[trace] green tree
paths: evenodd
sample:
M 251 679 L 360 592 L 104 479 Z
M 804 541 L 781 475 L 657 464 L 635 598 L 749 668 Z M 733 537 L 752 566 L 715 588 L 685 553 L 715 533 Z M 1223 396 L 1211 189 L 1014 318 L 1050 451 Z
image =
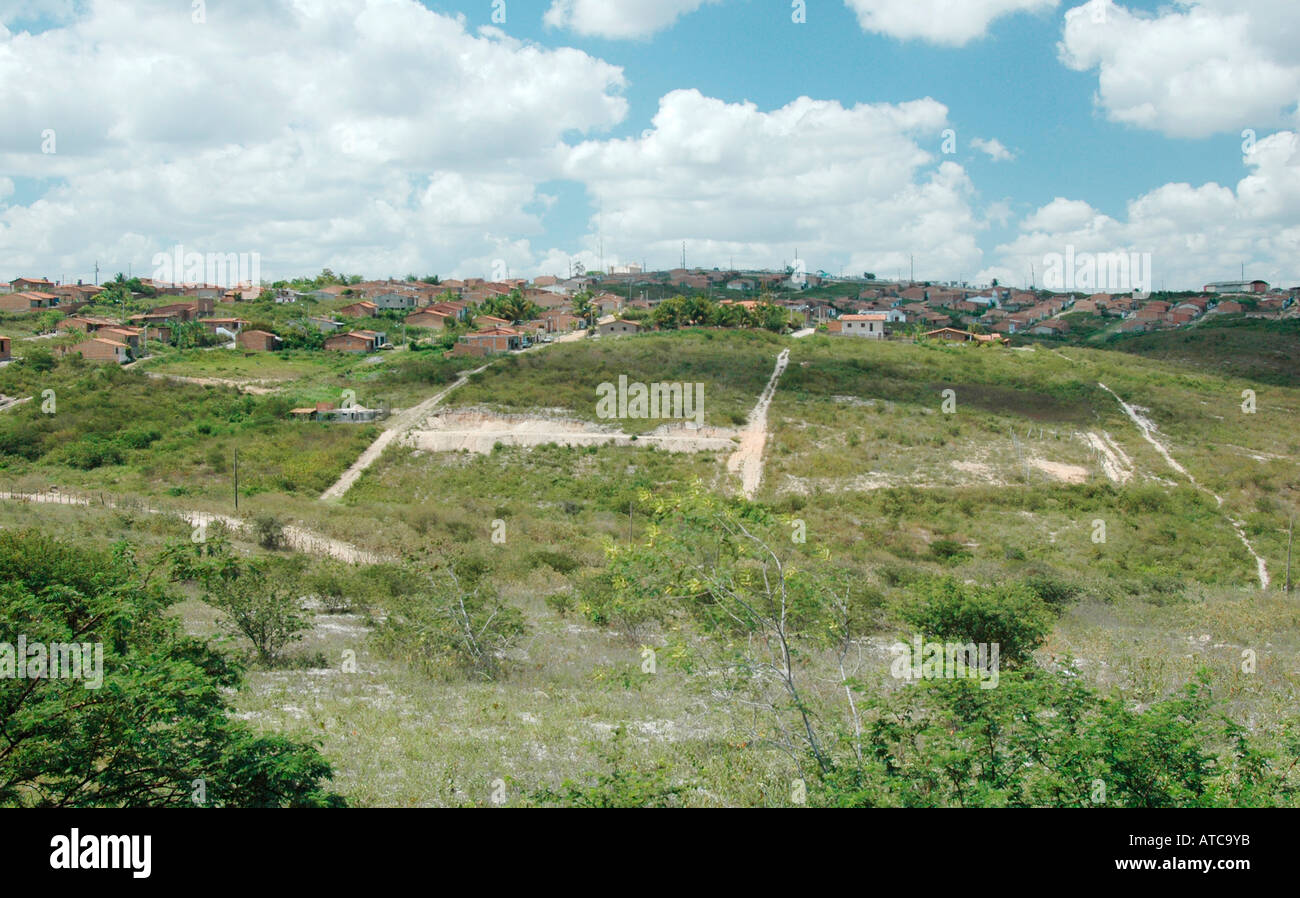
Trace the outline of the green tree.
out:
M 130 546 L 121 543 L 109 552 L 84 548 L 37 531 L 0 530 L 0 642 L 15 646 L 20 634 L 30 643 L 87 643 L 102 648 L 102 682 L 95 689 L 87 678 L 0 679 L 0 807 L 193 806 L 199 797 L 206 806 L 340 806 L 343 799 L 327 790 L 332 768 L 313 747 L 276 736 L 259 736 L 230 716 L 229 694 L 241 684 L 242 674 L 235 662 L 185 633 L 169 608 L 176 600 L 163 575 L 166 558 L 148 566 L 137 561 Z M 188 545 L 171 551 L 177 555 L 202 551 Z

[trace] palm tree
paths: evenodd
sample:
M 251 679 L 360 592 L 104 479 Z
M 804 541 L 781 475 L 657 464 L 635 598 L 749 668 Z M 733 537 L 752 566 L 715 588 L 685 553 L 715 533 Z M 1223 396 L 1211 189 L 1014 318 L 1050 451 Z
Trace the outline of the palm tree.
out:
M 590 325 L 594 309 L 593 306 L 593 297 L 590 290 L 584 290 L 573 296 L 572 305 L 574 314 L 583 320 L 584 324 Z

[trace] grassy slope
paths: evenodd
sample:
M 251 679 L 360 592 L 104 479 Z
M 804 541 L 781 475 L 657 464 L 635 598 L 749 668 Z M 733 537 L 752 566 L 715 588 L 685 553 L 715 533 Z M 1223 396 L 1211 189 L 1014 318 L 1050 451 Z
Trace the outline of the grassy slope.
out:
M 768 484 L 759 499 L 808 526 L 808 545 L 792 548 L 810 564 L 823 555 L 850 569 L 881 603 L 873 637 L 864 647 L 868 674 L 884 663 L 883 648 L 899 633 L 890 609 L 918 574 L 940 572 L 988 582 L 1047 575 L 1077 585 L 1082 593 L 1060 622 L 1045 652 L 1077 655 L 1087 675 L 1140 701 L 1172 693 L 1202 665 L 1240 713 L 1266 729 L 1297 700 L 1295 603 L 1251 590 L 1252 563 L 1212 499 L 1176 479 L 1099 386 L 1098 380 L 1149 411 L 1177 458 L 1247 521 L 1249 531 L 1275 567 L 1283 549 L 1276 531 L 1294 494 L 1300 390 L 1261 388 L 1258 414 L 1241 415 L 1240 393 L 1250 382 L 1125 355 L 1070 347 L 1023 352 L 899 345 L 812 338 L 791 343 L 793 357 L 772 410 Z M 505 596 L 524 611 L 534 629 L 510 678 L 498 683 L 432 683 L 371 652 L 359 616 L 325 615 L 299 655 L 324 654 L 326 668 L 256 672 L 240 708 L 263 726 L 321 740 L 345 791 L 361 804 L 483 804 L 496 778 L 527 788 L 598 768 L 596 744 L 619 722 L 632 728 L 634 760 L 666 759 L 677 777 L 705 784 L 690 800 L 700 804 L 783 804 L 790 791 L 780 756 L 740 747 L 746 727 L 680 671 L 640 674 L 640 641 L 555 612 L 546 598 L 571 595 L 584 575 L 602 566 L 604 543 L 632 534 L 642 537 L 646 498 L 697 478 L 718 491 L 734 489 L 720 454 L 677 455 L 640 448 L 568 449 L 499 449 L 488 456 L 418 454 L 391 448 L 340 506 L 324 506 L 306 492 L 267 491 L 248 503 L 372 548 L 432 562 L 458 551 L 481 557 Z M 512 409 L 563 406 L 580 415 L 600 379 L 704 380 L 712 415 L 749 410 L 783 341 L 762 336 L 681 334 L 562 346 L 521 358 L 510 371 L 483 376 L 456 401 Z M 1140 476 L 1128 487 L 1106 483 L 1093 466 L 1088 484 L 1067 486 L 1034 476 L 1004 487 L 973 486 L 953 474 L 916 488 L 783 490 L 785 475 L 834 482 L 879 469 L 900 477 L 945 468 L 957 453 L 976 453 L 993 465 L 1014 455 L 1007 428 L 1044 457 L 1092 465 L 1070 433 L 1105 428 L 1132 456 Z M 41 522 L 93 541 L 127 536 L 154 547 L 173 535 L 164 521 L 105 510 L 46 509 L 0 504 L 4 525 Z M 209 451 L 230 435 L 184 434 L 171 450 L 160 440 L 135 463 L 183 471 L 184 457 Z M 234 394 L 195 387 L 173 393 L 195 403 L 165 413 L 213 416 Z M 211 612 L 192 602 L 180 609 L 196 633 L 211 631 Z M 138 415 L 144 396 L 117 386 L 116 415 Z M 541 550 L 563 553 L 576 567 L 567 576 L 538 561 Z M 1240 674 L 1241 651 L 1260 651 L 1260 674 Z M 359 673 L 344 675 L 337 665 L 345 650 L 358 651 Z M 938 413 L 943 388 L 957 392 L 957 415 Z M 931 548 L 940 539 L 962 544 L 963 554 L 943 558 Z M 506 545 L 490 542 L 493 520 L 506 523 Z M 1096 519 L 1107 521 L 1107 543 L 1090 540 Z M 72 432 L 95 419 L 77 417 L 60 424 Z M 69 468 L 47 467 L 50 478 L 67 477 Z

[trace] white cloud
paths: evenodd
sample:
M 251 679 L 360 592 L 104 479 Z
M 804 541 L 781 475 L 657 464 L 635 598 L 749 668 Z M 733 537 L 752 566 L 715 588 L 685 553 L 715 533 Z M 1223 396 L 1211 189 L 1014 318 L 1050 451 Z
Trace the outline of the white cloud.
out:
M 1038 13 L 1056 9 L 1060 0 L 844 0 L 857 15 L 863 30 L 905 40 L 917 39 L 943 45 L 960 46 L 985 36 L 989 27 L 995 20 L 1011 14 L 1026 12 Z
M 674 24 L 679 17 L 693 12 L 703 5 L 720 0 L 554 0 L 544 15 L 544 23 L 551 27 L 569 29 L 583 35 L 623 39 L 647 37 Z
M 935 157 L 917 141 L 934 142 L 947 123 L 947 109 L 935 100 L 843 107 L 838 103 L 801 98 L 768 113 L 749 103 L 729 103 L 681 89 L 663 97 L 651 130 L 633 139 L 587 141 L 573 149 L 568 162 L 569 176 L 586 183 L 590 195 L 603 197 L 603 234 L 609 250 L 647 253 L 652 266 L 678 259 L 683 239 L 688 245 L 688 261 L 724 265 L 733 256 L 737 266 L 778 266 L 793 259 L 796 249 L 812 268 L 840 265 L 849 271 L 907 272 L 910 253 L 916 255 L 918 276 L 975 270 L 981 257 L 973 236 L 979 228 L 968 202 L 972 188 L 963 168 L 949 161 L 934 167 Z
M 1090 2 L 1069 11 L 1059 49 L 1062 63 L 1078 71 L 1098 70 L 1097 103 L 1110 119 L 1177 137 L 1200 137 L 1247 127 L 1268 128 L 1280 124 L 1300 99 L 1300 65 L 1293 49 L 1300 36 L 1300 20 L 1293 0 L 1179 0 L 1175 8 L 1164 8 L 1155 16 L 1134 12 L 1107 0 L 1103 8 Z
M 1169 289 L 1198 289 L 1206 283 L 1238 277 L 1244 262 L 1248 277 L 1260 277 L 1275 285 L 1293 286 L 1300 234 L 1294 210 L 1300 207 L 1300 138 L 1293 132 L 1280 132 L 1262 139 L 1245 161 L 1251 172 L 1232 188 L 1213 183 L 1195 186 L 1184 183 L 1168 183 L 1129 202 L 1122 220 L 1104 214 L 1083 201 L 1057 198 L 1022 221 L 1020 237 L 997 249 L 998 263 L 981 274 L 985 277 L 1000 277 L 1008 283 L 1023 283 L 1033 264 L 1041 278 L 1046 254 L 1065 254 L 1068 246 L 1078 253 L 1150 253 L 1156 288 L 1163 280 Z
M 1017 155 L 1011 151 L 996 138 L 986 140 L 978 137 L 971 140 L 971 147 L 988 155 L 994 162 L 1007 161 L 1013 161 Z
M 260 252 L 264 274 L 295 273 L 321 266 L 378 274 L 447 269 L 485 254 L 519 253 L 509 264 L 522 268 L 534 260 L 525 238 L 543 233 L 540 213 L 549 201 L 536 187 L 562 170 L 566 133 L 603 131 L 626 116 L 622 70 L 573 49 L 546 50 L 489 30 L 471 35 L 460 22 L 406 0 L 299 0 L 272 4 L 243 0 L 208 5 L 205 25 L 191 22 L 190 5 L 159 1 L 131 5 L 101 3 L 71 24 L 34 35 L 0 33 L 0 102 L 7 123 L 0 131 L 0 172 L 56 183 L 39 201 L 0 210 L 0 256 L 13 271 L 86 272 L 97 257 L 105 266 L 141 264 L 178 241 L 198 252 Z M 44 129 L 57 134 L 57 153 L 39 152 Z M 149 21 L 148 40 L 140 40 L 140 21 Z

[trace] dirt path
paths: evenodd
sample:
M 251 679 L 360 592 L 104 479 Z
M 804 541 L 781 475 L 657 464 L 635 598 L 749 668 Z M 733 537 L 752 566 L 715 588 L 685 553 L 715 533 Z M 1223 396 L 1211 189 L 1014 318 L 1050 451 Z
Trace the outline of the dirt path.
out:
M 436 407 L 453 391 L 468 382 L 469 377 L 486 369 L 490 363 L 462 375 L 452 384 L 434 396 L 390 418 L 386 429 L 341 476 L 338 480 L 321 495 L 320 501 L 335 501 L 341 499 L 351 488 L 363 473 L 380 457 L 387 447 L 400 437 L 404 437 L 423 423 Z
M 778 356 L 774 372 L 749 417 L 746 427 L 742 432 L 739 446 L 729 459 L 727 465 L 729 472 L 740 473 L 742 494 L 751 501 L 754 497 L 761 483 L 763 471 L 763 456 L 767 435 L 767 413 L 775 393 L 778 381 L 789 361 L 789 350 L 785 349 Z
M 1196 488 L 1213 497 L 1221 510 L 1224 503 L 1221 497 L 1199 484 L 1190 472 L 1173 457 L 1169 450 L 1155 435 L 1159 431 L 1155 424 L 1104 384 L 1098 383 L 1100 387 L 1115 398 L 1124 412 L 1137 427 L 1147 442 L 1151 444 L 1173 470 L 1183 475 Z M 1234 518 L 1225 511 L 1224 515 L 1247 550 L 1255 558 L 1261 590 L 1268 590 L 1271 582 L 1265 559 L 1260 556 L 1246 535 L 1243 522 Z
M 329 557 L 353 564 L 375 564 L 385 560 L 380 556 L 355 546 L 295 525 L 285 525 L 284 530 L 284 544 L 296 551 L 321 557 Z M 130 509 L 151 514 L 177 515 L 187 521 L 195 528 L 219 522 L 234 532 L 247 533 L 252 528 L 245 520 L 231 516 L 208 512 L 192 511 L 180 511 L 132 505 Z M 0 492 L 0 500 L 84 507 L 101 504 L 111 509 L 119 506 L 110 499 L 101 500 L 59 492 L 29 493 Z

